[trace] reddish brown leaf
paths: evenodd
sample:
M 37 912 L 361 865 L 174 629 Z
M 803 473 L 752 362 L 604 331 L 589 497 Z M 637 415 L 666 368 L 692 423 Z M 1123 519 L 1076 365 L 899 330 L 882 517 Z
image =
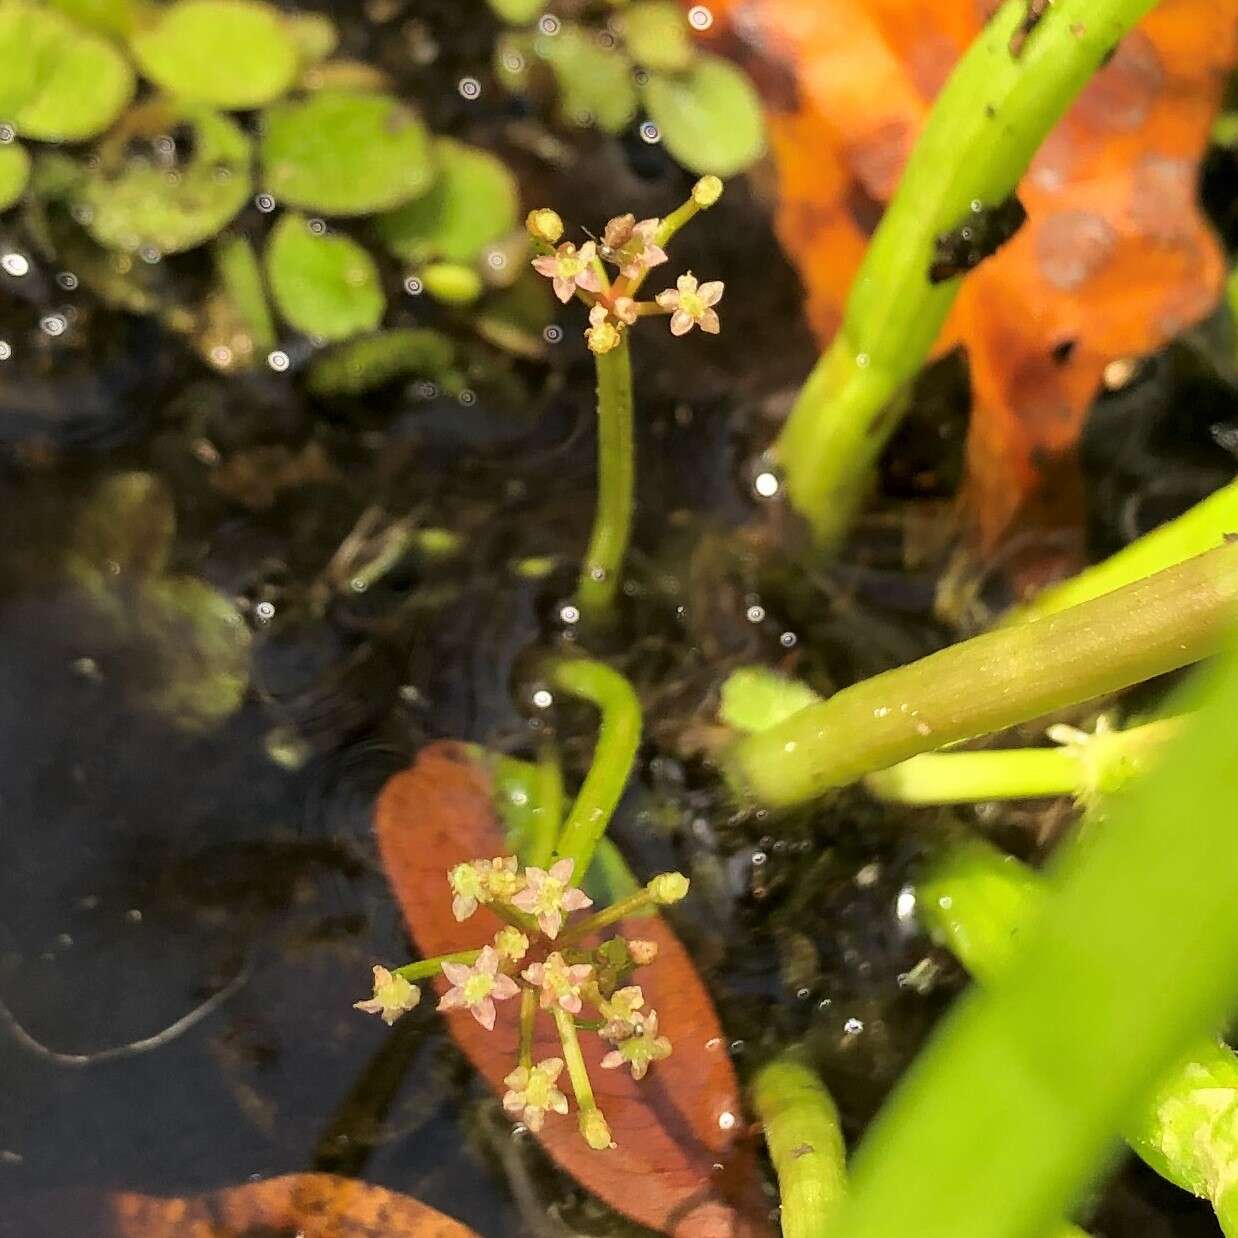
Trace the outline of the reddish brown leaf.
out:
M 681 942 L 662 919 L 648 916 L 619 926 L 628 936 L 655 940 L 660 947 L 657 962 L 637 975 L 650 1006 L 659 1011 L 659 1030 L 671 1038 L 675 1051 L 638 1084 L 625 1072 L 599 1069 L 604 1047 L 596 1036 L 581 1040 L 600 1106 L 608 1118 L 617 1147 L 600 1153 L 587 1148 L 578 1132 L 575 1116 L 550 1115 L 539 1138 L 555 1162 L 620 1213 L 679 1238 L 752 1238 L 770 1233 L 753 1150 L 745 1140 L 738 1086 L 712 1002 Z M 377 805 L 377 829 L 384 866 L 420 952 L 427 956 L 484 944 L 502 925 L 484 906 L 463 925 L 452 919 L 446 873 L 455 863 L 502 853 L 504 847 L 492 805 L 490 778 L 461 744 L 437 743 L 423 750 L 412 767 L 387 782 Z M 501 1002 L 495 1030 L 487 1034 L 465 1010 L 443 1016 L 459 1045 L 497 1094 L 517 1061 L 517 1001 Z M 549 1019 L 539 1019 L 535 1058 L 556 1055 L 559 1046 Z
M 1045 143 L 1017 191 L 1030 217 L 1020 234 L 967 278 L 937 351 L 964 344 L 969 358 L 974 405 L 969 446 L 969 497 L 983 545 L 991 549 L 1014 523 L 1078 529 L 1081 492 L 1073 448 L 1108 363 L 1155 349 L 1216 305 L 1224 273 L 1223 257 L 1194 200 L 1198 164 L 1238 46 L 1238 0 L 1164 0 L 1124 41 Z M 807 287 L 810 319 L 823 343 L 834 334 L 862 251 L 941 84 L 988 14 L 995 0 L 714 0 L 711 35 L 736 52 L 766 89 L 772 142 L 779 174 L 779 234 Z
M 414 1199 L 372 1185 L 327 1174 L 308 1173 L 281 1177 L 185 1198 L 164 1198 L 133 1193 L 114 1194 L 107 1203 L 109 1232 L 119 1238 L 241 1238 L 260 1233 L 294 1233 L 309 1238 L 477 1238 L 474 1231 Z

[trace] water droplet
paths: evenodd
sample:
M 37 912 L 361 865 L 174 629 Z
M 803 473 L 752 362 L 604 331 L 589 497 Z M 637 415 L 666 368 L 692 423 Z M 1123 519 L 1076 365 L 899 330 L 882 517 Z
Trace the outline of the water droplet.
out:
M 70 291 L 75 290 L 78 286 L 79 282 L 76 275 L 70 272 L 65 271 L 57 274 L 55 278 L 58 285 L 63 289 Z
M 0 255 L 0 269 L 11 276 L 19 278 L 24 276 L 29 272 L 30 266 L 28 259 L 23 254 L 16 252 L 11 252 Z
M 267 363 L 271 369 L 277 372 L 284 372 L 289 369 L 291 362 L 287 353 L 281 350 L 276 350 L 267 355 Z
M 6 341 L 0 339 L 0 361 L 7 361 L 12 355 L 12 346 Z
M 649 74 L 645 69 L 637 67 L 633 70 L 632 77 L 634 82 L 639 86 L 645 86 L 649 81 Z
M 737 1056 L 742 1054 L 745 1050 L 745 1043 L 742 1039 L 738 1039 L 731 1042 L 729 1046 L 730 1053 Z
M 718 1118 L 718 1125 L 721 1130 L 730 1130 L 734 1128 L 737 1122 L 736 1115 L 730 1111 L 723 1111 Z
M 750 623 L 760 623 L 765 619 L 766 613 L 765 608 L 757 603 L 748 607 L 746 611 L 746 617 Z
M 325 220 L 318 218 L 313 218 L 308 221 L 308 227 L 311 232 L 316 235 L 324 235 L 328 229 Z
M 481 91 L 481 84 L 476 78 L 470 77 L 465 77 L 460 80 L 458 84 L 458 90 L 462 97 L 471 101 L 479 98 Z
M 805 1001 L 810 997 L 811 993 L 810 989 L 806 987 L 802 987 L 796 990 L 796 996 L 798 1000 Z
M 410 295 L 416 296 L 421 294 L 424 289 L 424 285 L 421 279 L 415 276 L 409 276 L 404 282 L 405 291 Z
M 591 580 L 600 583 L 605 581 L 608 575 L 606 569 L 600 566 L 592 566 L 589 570 L 589 576 Z
M 798 638 L 797 634 L 791 631 L 785 631 L 779 636 L 780 644 L 785 648 L 792 648 L 797 644 Z
M 495 270 L 502 270 L 507 264 L 507 257 L 502 251 L 496 250 L 492 250 L 487 255 L 487 262 L 490 267 Z
M 255 608 L 255 613 L 258 619 L 263 622 L 268 622 L 275 617 L 276 609 L 274 604 L 269 601 L 264 601 L 257 604 Z
M 561 341 L 564 337 L 564 333 L 561 327 L 556 324 L 551 324 L 543 329 L 543 337 L 548 343 L 555 344 Z
M 855 362 L 858 368 L 865 369 L 869 367 L 871 359 L 868 353 L 860 353 L 856 355 Z
M 475 405 L 477 401 L 477 397 L 475 392 L 466 388 L 461 391 L 458 396 L 458 402 L 463 406 L 469 407 Z
M 647 121 L 642 123 L 639 129 L 640 138 L 648 144 L 656 144 L 660 142 L 661 136 L 658 126 L 651 121 Z
M 943 895 L 939 897 L 938 902 L 939 907 L 944 910 L 950 910 L 952 907 L 952 897 L 948 895 Z
M 896 898 L 895 909 L 896 918 L 901 922 L 906 923 L 914 918 L 916 907 L 916 894 L 914 888 L 909 885 L 903 887 L 899 892 Z
M 509 50 L 505 52 L 501 58 L 501 62 L 504 69 L 513 74 L 518 74 L 524 69 L 525 65 L 524 57 L 517 52 Z
M 767 856 L 765 852 L 759 850 L 752 853 L 751 860 L 752 867 L 762 867 L 767 861 Z
M 847 1019 L 843 1026 L 844 1033 L 850 1036 L 859 1035 L 864 1029 L 864 1025 L 861 1019 L 853 1017 Z
M 57 337 L 63 334 L 67 328 L 67 320 L 62 314 L 50 314 L 43 317 L 40 321 L 40 327 L 48 336 Z
M 580 612 L 577 606 L 569 603 L 564 605 L 560 608 L 559 615 L 561 621 L 566 624 L 576 624 L 580 619 Z
M 541 688 L 534 691 L 532 695 L 532 702 L 534 706 L 540 709 L 548 709 L 553 703 L 554 698 L 551 692 L 545 688 Z
M 15 139 L 16 135 L 14 127 L 6 122 L 0 125 L 0 143 L 6 144 L 10 143 Z
M 271 213 L 275 208 L 276 204 L 275 200 L 270 194 L 264 193 L 259 193 L 254 200 L 257 207 L 262 213 Z
M 753 482 L 753 490 L 758 497 L 765 498 L 772 498 L 778 494 L 781 488 L 781 481 L 777 474 L 769 469 L 757 473 Z
M 561 28 L 561 24 L 558 18 L 551 14 L 547 13 L 541 17 L 538 23 L 539 30 L 544 34 L 548 36 L 553 36 L 558 34 Z
M 708 30 L 713 25 L 713 15 L 711 10 L 704 5 L 695 5 L 688 11 L 688 19 L 691 26 L 698 31 Z

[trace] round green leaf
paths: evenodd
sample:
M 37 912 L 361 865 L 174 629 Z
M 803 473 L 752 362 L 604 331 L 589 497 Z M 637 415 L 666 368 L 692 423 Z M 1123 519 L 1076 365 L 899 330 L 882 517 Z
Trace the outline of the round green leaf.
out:
M 684 166 L 694 172 L 727 177 L 746 169 L 760 157 L 765 147 L 765 131 L 759 99 L 749 79 L 736 67 L 717 56 L 700 56 L 692 70 L 682 75 L 651 74 L 644 88 L 644 103 L 668 150 Z
M 255 0 L 180 0 L 162 12 L 152 24 L 134 35 L 130 45 L 144 75 L 171 95 L 236 111 L 260 106 L 279 98 L 291 85 L 300 65 L 297 43 L 276 10 Z
M 338 46 L 339 36 L 335 23 L 324 14 L 307 12 L 286 14 L 283 18 L 286 28 L 296 47 L 301 68 L 318 64 L 332 55 Z
M 266 186 L 276 197 L 293 206 L 335 215 L 367 214 L 397 207 L 429 190 L 435 175 L 429 136 L 418 118 L 396 99 L 386 94 L 324 89 L 303 100 L 276 105 L 265 114 L 261 150 Z
M 471 304 L 482 295 L 484 288 L 481 278 L 473 268 L 453 263 L 434 263 L 423 268 L 421 276 L 426 292 L 435 299 L 449 305 L 460 306 Z
M 133 29 L 135 18 L 133 0 L 51 0 L 52 5 L 81 25 L 103 33 L 126 39 Z
M 488 0 L 490 8 L 502 21 L 512 25 L 528 25 L 546 9 L 546 0 Z
M 85 226 L 102 245 L 131 252 L 150 249 L 162 254 L 179 252 L 199 245 L 220 231 L 242 208 L 252 191 L 250 142 L 238 126 L 220 114 L 198 105 L 156 105 L 133 114 L 131 123 L 111 136 L 100 156 L 99 166 L 86 177 L 77 193 Z M 165 167 L 152 157 L 127 150 L 134 136 L 164 134 L 184 124 L 193 132 L 193 159 L 183 167 Z
M 690 39 L 688 23 L 683 9 L 671 0 L 639 0 L 621 11 L 619 18 L 620 26 L 630 56 L 651 71 L 680 72 L 686 70 L 694 60 L 695 52 Z
M 127 105 L 134 91 L 134 76 L 127 62 L 107 40 L 83 29 L 57 12 L 17 0 L 10 0 L 0 10 L 0 115 L 24 136 L 38 140 L 71 141 L 93 137 L 107 128 Z
M 386 307 L 376 264 L 365 250 L 349 238 L 318 231 L 298 214 L 285 215 L 272 231 L 264 256 L 271 295 L 285 320 L 304 333 L 334 341 L 377 328 Z
M 378 220 L 378 234 L 393 255 L 407 262 L 419 264 L 436 258 L 465 264 L 477 260 L 486 247 L 517 227 L 518 193 L 514 177 L 500 160 L 483 150 L 449 139 L 440 139 L 435 145 L 440 177 L 429 193 Z
M 0 211 L 7 209 L 21 198 L 29 179 L 31 163 L 29 154 L 21 144 L 15 141 L 0 145 Z
M 314 395 L 357 395 L 407 375 L 422 374 L 437 379 L 451 368 L 456 350 L 448 337 L 430 329 L 404 328 L 361 337 L 335 347 L 315 358 L 308 369 L 307 388 Z
M 579 125 L 595 124 L 607 132 L 618 133 L 629 124 L 636 112 L 637 96 L 630 63 L 625 56 L 614 48 L 603 46 L 593 34 L 576 25 L 564 24 L 555 35 L 539 35 L 534 44 L 536 53 L 550 65 L 555 75 L 560 94 L 559 107 L 566 118 Z

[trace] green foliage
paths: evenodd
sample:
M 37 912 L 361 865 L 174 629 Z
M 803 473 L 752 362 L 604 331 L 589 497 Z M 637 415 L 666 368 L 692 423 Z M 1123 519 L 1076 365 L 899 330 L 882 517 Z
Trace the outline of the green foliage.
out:
M 445 335 L 429 329 L 405 328 L 357 338 L 337 346 L 315 358 L 308 369 L 307 389 L 315 395 L 357 395 L 404 376 L 422 374 L 438 380 L 451 370 L 455 359 L 455 346 Z
M 471 267 L 450 263 L 434 263 L 423 268 L 421 275 L 425 291 L 437 300 L 453 306 L 467 306 L 482 296 L 484 288 L 480 275 Z
M 744 733 L 759 733 L 783 721 L 802 708 L 819 702 L 822 698 L 808 685 L 765 667 L 752 666 L 738 668 L 722 684 L 719 717 L 724 724 Z
M 283 20 L 288 35 L 294 43 L 302 67 L 319 64 L 333 54 L 338 44 L 338 30 L 332 20 L 323 14 L 312 12 L 284 14 Z
M 127 38 L 134 28 L 135 17 L 133 0 L 51 0 L 52 6 L 87 28 L 119 38 Z
M 536 19 L 545 9 L 545 0 L 488 0 L 489 6 L 501 20 L 512 25 L 527 25 Z
M 440 174 L 434 187 L 420 198 L 382 217 L 377 223 L 379 238 L 396 257 L 414 265 L 437 259 L 464 264 L 475 262 L 487 247 L 514 229 L 518 220 L 518 189 L 514 178 L 502 161 L 485 151 L 450 139 L 439 139 L 434 145 Z
M 107 39 L 91 33 L 57 12 L 20 0 L 6 0 L 0 7 L 0 117 L 13 124 L 20 135 L 37 140 L 74 141 L 93 137 L 108 127 L 131 100 L 135 80 L 129 64 Z
M 700 56 L 688 72 L 675 75 L 652 73 L 643 90 L 644 103 L 668 150 L 684 166 L 696 172 L 728 177 L 748 168 L 765 150 L 765 133 L 760 102 L 753 85 L 742 71 L 718 56 Z
M 0 145 L 0 211 L 7 209 L 19 200 L 24 192 L 30 177 L 31 164 L 30 157 L 25 147 L 15 141 Z
M 131 37 L 131 48 L 144 75 L 172 96 L 225 109 L 241 110 L 259 107 L 280 97 L 291 85 L 299 65 L 298 48 L 276 9 L 255 0 L 177 0 Z
M 837 1222 L 836 1238 L 878 1238 L 914 1233 L 919 1238 L 1025 1238 L 1045 1231 L 1077 1201 L 1112 1156 L 1118 1131 L 1152 1087 L 1199 1039 L 1217 1028 L 1238 999 L 1238 917 L 1232 893 L 1238 880 L 1238 847 L 1233 830 L 1232 783 L 1238 748 L 1232 720 L 1238 710 L 1238 658 L 1230 656 L 1207 678 L 1199 715 L 1160 766 L 1116 800 L 1108 825 L 1063 848 L 1051 868 L 1042 909 L 1000 975 L 960 1000 L 879 1116 L 853 1163 L 853 1193 Z
M 294 207 L 336 215 L 359 215 L 392 209 L 420 196 L 430 188 L 436 175 L 429 135 L 413 112 L 394 97 L 379 93 L 324 89 L 307 98 L 275 105 L 264 114 L 261 148 L 265 185 L 275 197 Z
M 671 0 L 639 0 L 620 11 L 618 21 L 629 55 L 648 70 L 669 73 L 678 73 L 689 69 L 696 55 L 681 8 Z
M 157 103 L 134 111 L 121 131 L 111 135 L 100 153 L 98 167 L 88 173 L 75 193 L 88 231 L 104 246 L 131 252 L 149 248 L 164 254 L 188 250 L 210 239 L 238 213 L 252 192 L 250 143 L 243 131 L 228 118 L 201 105 Z M 187 165 L 176 168 L 163 166 L 152 156 L 131 153 L 128 146 L 130 138 L 167 133 L 178 124 L 189 125 L 193 134 L 193 156 Z
M 296 329 L 331 342 L 377 328 L 385 309 L 385 298 L 376 266 L 368 253 L 350 238 L 318 231 L 299 214 L 287 214 L 276 224 L 266 245 L 265 264 L 271 294 L 282 316 Z
M 216 267 L 222 287 L 238 318 L 245 326 L 256 348 L 265 351 L 272 349 L 276 342 L 275 328 L 267 301 L 260 266 L 251 244 L 243 237 L 224 237 L 216 244 L 214 254 Z
M 560 111 L 571 122 L 582 126 L 595 125 L 609 133 L 619 133 L 630 123 L 636 114 L 638 100 L 630 62 L 619 50 L 602 45 L 593 33 L 578 25 L 564 23 L 556 35 L 538 35 L 533 44 L 534 50 L 552 69 L 558 86 Z

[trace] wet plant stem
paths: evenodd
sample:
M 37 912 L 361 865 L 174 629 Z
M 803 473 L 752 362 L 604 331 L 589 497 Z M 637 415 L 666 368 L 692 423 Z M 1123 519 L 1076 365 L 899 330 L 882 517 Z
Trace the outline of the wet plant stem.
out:
M 763 1125 L 766 1143 L 778 1178 L 783 1238 L 820 1238 L 828 1232 L 829 1219 L 846 1193 L 846 1150 L 835 1104 L 816 1073 L 789 1050 L 762 1067 L 752 1081 L 750 1095 L 754 1113 Z
M 522 988 L 519 1018 L 519 1033 L 518 1066 L 532 1068 L 532 1049 L 537 1009 L 537 995 L 534 989 Z
M 1124 35 L 1154 4 L 1155 0 L 1054 0 L 1027 35 L 1016 55 L 1011 44 L 1028 15 L 1028 0 L 1006 0 L 968 49 L 937 98 L 899 184 L 852 283 L 842 326 L 804 385 L 774 449 L 793 505 L 809 522 L 820 545 L 834 550 L 845 536 L 867 492 L 876 461 L 901 418 L 898 398 L 925 361 L 960 288 L 960 277 L 930 282 L 936 240 L 1008 199 L 1046 135 Z
M 452 952 L 413 962 L 394 969 L 393 974 L 398 975 L 411 982 L 439 976 L 443 962 L 455 963 L 474 964 L 481 953 L 479 948 Z
M 534 830 L 525 864 L 546 868 L 553 854 L 562 824 L 564 797 L 561 766 L 555 746 L 548 742 L 541 747 L 534 774 L 534 805 L 531 815 Z
M 1009 624 L 1056 613 L 1104 594 L 1213 548 L 1238 533 L 1238 479 L 1219 489 L 1178 517 L 1148 532 L 1107 559 L 1043 591 L 1028 603 L 1010 610 L 1002 622 Z
M 596 514 L 578 584 L 577 599 L 583 621 L 594 625 L 605 622 L 612 614 L 628 544 L 632 520 L 634 485 L 633 391 L 629 344 L 626 333 L 615 349 L 595 357 L 597 377 L 598 447 L 598 494 Z
M 1151 1167 L 1179 1187 L 1212 1201 L 1227 1238 L 1238 1237 L 1238 1055 L 1214 1038 L 1201 1039 L 1130 1114 L 1123 1125 L 1127 1142 Z M 946 850 L 915 888 L 920 919 L 935 938 L 944 943 L 981 983 L 991 983 L 1006 969 L 1024 935 L 1029 931 L 1046 897 L 1043 880 L 1029 868 L 982 840 L 972 839 Z
M 549 681 L 557 688 L 596 706 L 601 716 L 593 762 L 563 826 L 556 850 L 558 857 L 573 860 L 576 881 L 584 877 L 627 783 L 640 741 L 642 722 L 639 700 L 629 681 L 606 665 L 590 659 L 558 658 L 548 664 Z
M 581 1049 L 573 1016 L 556 1003 L 552 1007 L 553 1016 L 560 1039 L 564 1059 L 579 1111 L 579 1117 L 583 1131 L 595 1115 L 600 1116 Z
M 611 904 L 595 914 L 579 922 L 560 934 L 558 941 L 560 948 L 564 948 L 630 916 L 639 914 L 656 906 L 656 901 L 648 889 L 643 888 Z
M 1206 657 L 1217 650 L 1238 611 L 1238 544 L 1230 544 L 1060 613 L 986 633 L 846 688 L 819 704 L 807 706 L 774 727 L 739 740 L 724 757 L 725 772 L 740 795 L 771 807 L 794 805 L 926 751 L 1009 727 L 1122 689 Z
M 1162 719 L 1123 731 L 1098 733 L 1058 747 L 924 753 L 866 777 L 863 785 L 880 799 L 911 805 L 928 805 L 1071 795 L 1088 799 L 1102 790 L 1109 794 L 1145 768 L 1148 759 L 1182 729 L 1183 718 Z

